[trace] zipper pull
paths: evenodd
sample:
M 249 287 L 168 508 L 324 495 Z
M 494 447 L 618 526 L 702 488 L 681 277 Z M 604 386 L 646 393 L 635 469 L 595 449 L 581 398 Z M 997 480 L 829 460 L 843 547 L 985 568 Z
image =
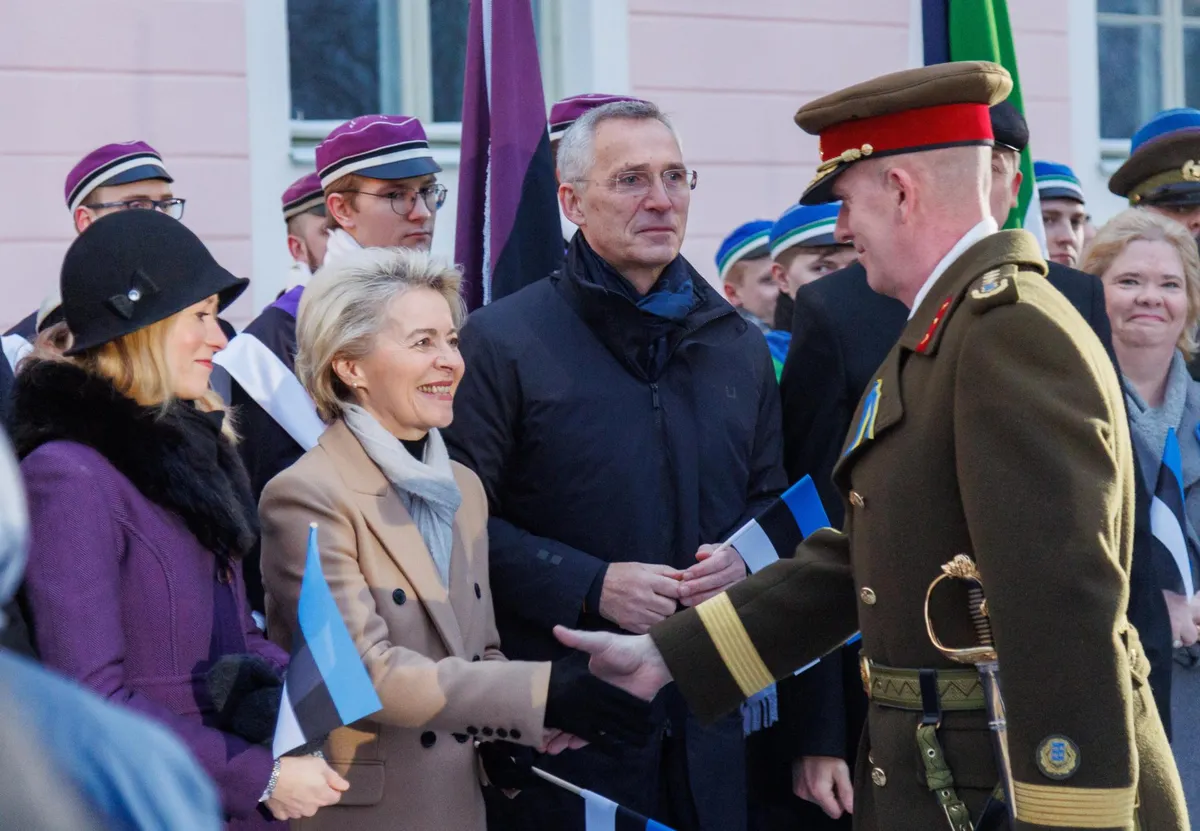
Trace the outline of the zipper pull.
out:
M 656 410 L 660 409 L 660 403 L 658 385 L 657 383 L 651 383 L 650 387 L 652 394 L 652 404 L 654 409 Z

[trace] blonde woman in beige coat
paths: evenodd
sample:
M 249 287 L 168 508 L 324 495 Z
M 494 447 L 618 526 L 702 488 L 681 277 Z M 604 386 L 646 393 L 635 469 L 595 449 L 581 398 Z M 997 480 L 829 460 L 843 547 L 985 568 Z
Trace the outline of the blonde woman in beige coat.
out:
M 513 769 L 526 759 L 525 747 L 555 752 L 592 742 L 640 741 L 650 730 L 648 705 L 592 677 L 577 657 L 554 663 L 507 662 L 500 650 L 488 581 L 487 500 L 476 475 L 449 459 L 438 430 L 452 421 L 454 393 L 465 369 L 456 344 L 462 315 L 458 272 L 426 253 L 399 249 L 366 249 L 318 272 L 306 290 L 299 310 L 297 373 L 329 427 L 312 450 L 267 485 L 261 501 L 263 572 L 269 635 L 289 649 L 304 568 L 308 523 L 317 522 L 322 569 L 384 706 L 375 716 L 335 731 L 325 746 L 329 763 L 351 783 L 339 807 L 302 822 L 301 828 L 485 831 L 483 792 L 490 772 L 503 788 L 521 784 Z M 501 781 L 497 759 L 508 771 Z

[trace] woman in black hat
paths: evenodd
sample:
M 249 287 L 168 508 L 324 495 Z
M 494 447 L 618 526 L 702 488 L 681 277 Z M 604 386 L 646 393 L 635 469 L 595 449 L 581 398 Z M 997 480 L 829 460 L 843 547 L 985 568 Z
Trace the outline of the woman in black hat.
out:
M 255 510 L 220 399 L 208 388 L 213 356 L 227 344 L 215 318 L 248 284 L 219 266 L 198 238 L 178 221 L 155 211 L 124 211 L 99 219 L 74 241 L 64 260 L 61 283 L 64 319 L 74 339 L 63 355 L 31 359 L 16 377 L 11 425 L 29 498 L 31 541 L 25 592 L 34 642 L 43 662 L 102 694 L 164 723 L 176 731 L 217 784 L 230 828 L 254 828 L 276 820 L 306 816 L 339 799 L 347 784 L 319 758 L 310 756 L 273 760 L 269 745 L 286 654 L 265 640 L 249 617 L 240 559 L 257 537 Z M 215 682 L 230 665 L 237 676 L 257 678 L 256 695 Z

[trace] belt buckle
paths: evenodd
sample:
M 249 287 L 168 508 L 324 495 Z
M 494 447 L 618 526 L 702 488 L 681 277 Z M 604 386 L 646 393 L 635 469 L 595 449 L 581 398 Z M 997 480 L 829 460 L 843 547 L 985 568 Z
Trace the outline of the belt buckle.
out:
M 860 674 L 865 694 L 869 701 L 871 698 L 871 663 L 868 657 L 864 654 L 860 652 L 859 659 L 859 664 Z

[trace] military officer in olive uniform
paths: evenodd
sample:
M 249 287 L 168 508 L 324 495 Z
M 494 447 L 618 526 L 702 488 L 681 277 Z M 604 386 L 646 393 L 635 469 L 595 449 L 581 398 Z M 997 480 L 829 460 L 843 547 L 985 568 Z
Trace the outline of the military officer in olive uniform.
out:
M 907 325 L 859 404 L 833 477 L 847 505 L 844 532 L 821 530 L 781 561 L 693 609 L 667 618 L 643 637 L 558 630 L 561 641 L 592 653 L 592 671 L 645 697 L 673 678 L 696 713 L 712 718 L 862 629 L 864 681 L 871 703 L 856 770 L 854 827 L 874 831 L 960 831 L 1006 825 L 1011 804 L 1015 829 L 1088 828 L 1182 831 L 1187 825 L 1180 783 L 1149 687 L 1147 662 L 1126 616 L 1134 499 L 1131 447 L 1118 378 L 1100 342 L 1072 305 L 1043 278 L 1047 269 L 1037 242 L 1024 231 L 998 231 L 988 209 L 989 106 L 1007 97 L 1012 81 L 995 63 L 941 64 L 888 75 L 811 102 L 795 115 L 800 127 L 819 136 L 823 161 L 801 202 L 843 201 L 836 230 L 839 241 L 853 242 L 874 290 L 898 298 L 912 310 Z M 926 593 L 946 563 L 962 553 L 972 558 L 981 576 L 1007 711 L 1007 764 L 998 764 L 978 671 L 944 658 L 926 631 Z M 951 580 L 932 592 L 928 618 L 945 644 L 968 646 L 979 641 L 963 584 Z M 993 796 L 1000 784 L 1009 796 L 1005 805 Z M 680 592 L 703 591 L 700 579 Z

